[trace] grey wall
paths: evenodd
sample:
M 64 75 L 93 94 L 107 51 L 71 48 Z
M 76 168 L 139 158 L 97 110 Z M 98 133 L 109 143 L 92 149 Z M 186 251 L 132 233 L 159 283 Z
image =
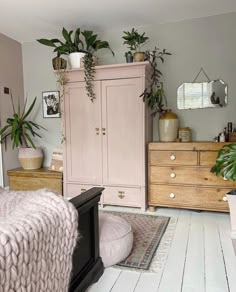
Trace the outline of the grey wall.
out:
M 58 90 L 58 86 L 56 81 L 56 77 L 52 69 L 51 60 L 53 56 L 52 49 L 41 45 L 36 42 L 23 44 L 23 54 L 24 86 L 25 92 L 29 100 L 37 96 L 37 101 L 35 117 L 36 122 L 47 129 L 47 131 L 41 131 L 40 134 L 42 137 L 42 139 L 36 139 L 37 146 L 42 146 L 44 153 L 44 166 L 50 166 L 52 151 L 60 146 L 61 138 L 61 133 L 60 126 L 61 118 L 43 118 L 42 102 L 42 91 L 53 91 Z
M 185 21 L 174 23 L 141 27 L 136 27 L 140 32 L 145 31 L 150 38 L 146 48 L 151 49 L 156 46 L 160 48 L 165 48 L 172 53 L 172 56 L 166 57 L 164 64 L 160 64 L 160 69 L 164 75 L 164 85 L 166 92 L 169 108 L 176 112 L 180 119 L 180 126 L 188 126 L 192 128 L 193 135 L 193 139 L 199 141 L 209 141 L 221 131 L 228 121 L 236 123 L 235 111 L 236 105 L 236 84 L 235 80 L 236 72 L 236 36 L 235 32 L 236 22 L 236 13 L 222 15 Z M 221 78 L 228 84 L 229 90 L 228 107 L 219 109 L 183 110 L 177 110 L 176 105 L 176 91 L 179 85 L 184 82 L 192 82 L 199 71 L 202 66 L 211 79 L 216 79 Z M 42 91 L 53 90 L 57 88 L 56 80 L 51 66 L 52 50 L 35 42 L 23 44 L 24 83 L 25 91 L 33 98 L 36 94 L 40 100 Z M 119 30 L 108 30 L 98 35 L 103 39 L 108 40 L 115 53 L 114 59 L 108 51 L 104 50 L 99 57 L 99 63 L 104 64 L 121 63 L 125 62 L 124 54 L 127 49 L 123 44 L 122 36 L 124 30 L 132 29 L 125 27 Z M 44 125 L 48 130 L 41 142 L 46 149 L 46 156 L 45 165 L 49 165 L 52 149 L 60 145 L 61 134 L 60 131 L 60 119 L 42 119 L 42 109 L 37 116 L 38 123 Z M 154 140 L 158 140 L 157 121 L 157 116 L 154 120 Z M 198 81 L 205 81 L 202 74 Z
M 3 94 L 3 87 L 8 87 L 11 91 L 16 105 L 19 99 L 22 105 L 24 99 L 23 80 L 22 53 L 21 44 L 9 38 L 4 35 L 0 34 L 0 94 L 0 128 L 5 125 L 6 119 L 13 114 L 12 106 L 11 102 L 10 95 Z M 13 152 L 12 147 L 13 146 L 9 138 L 7 143 L 2 145 L 3 157 L 4 185 L 8 185 L 7 170 L 19 166 L 18 155 L 18 151 L 16 148 Z

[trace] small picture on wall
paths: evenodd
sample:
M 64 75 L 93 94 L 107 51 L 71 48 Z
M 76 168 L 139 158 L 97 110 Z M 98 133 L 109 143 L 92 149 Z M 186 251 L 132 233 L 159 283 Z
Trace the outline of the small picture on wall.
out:
M 60 92 L 58 91 L 46 91 L 42 93 L 43 111 L 43 117 L 46 118 L 59 118 L 60 116 Z

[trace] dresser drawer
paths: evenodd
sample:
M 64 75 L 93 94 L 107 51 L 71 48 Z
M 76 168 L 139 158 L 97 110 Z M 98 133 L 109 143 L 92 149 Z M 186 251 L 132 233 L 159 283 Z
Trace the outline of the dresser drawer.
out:
M 163 167 L 151 166 L 149 170 L 150 172 L 150 181 L 155 184 L 155 183 L 176 184 L 191 185 L 212 186 L 216 186 L 228 188 L 232 187 L 236 188 L 236 182 L 224 180 L 221 176 L 217 177 L 215 174 L 211 173 L 209 168 L 201 167 L 203 168 L 193 167 Z
M 228 204 L 225 200 L 227 192 L 231 190 L 226 188 L 214 188 L 194 187 L 179 186 L 151 185 L 149 189 L 149 205 L 170 206 L 174 207 L 195 208 L 197 209 L 208 210 L 229 211 Z
M 198 172 L 198 168 L 190 167 L 172 167 L 168 166 L 164 167 L 151 166 L 149 170 L 150 174 L 150 181 L 153 183 L 177 184 L 186 184 L 195 185 L 199 183 Z
M 193 166 L 197 165 L 197 152 L 195 151 L 150 151 L 149 154 L 149 164 L 152 165 L 180 165 Z
M 105 187 L 105 189 L 103 192 L 103 203 L 105 204 L 114 205 L 129 206 L 136 207 L 140 207 L 141 205 L 141 189 L 139 188 L 134 188 L 114 187 Z
M 218 152 L 219 151 L 200 151 L 200 166 L 207 166 L 212 167 L 215 163 Z

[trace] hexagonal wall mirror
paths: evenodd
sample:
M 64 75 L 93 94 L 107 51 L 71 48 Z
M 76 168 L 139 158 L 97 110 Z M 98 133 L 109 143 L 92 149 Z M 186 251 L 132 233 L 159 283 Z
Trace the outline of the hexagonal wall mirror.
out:
M 225 82 L 221 79 L 207 82 L 195 83 L 183 83 L 177 90 L 177 109 L 191 109 L 212 108 L 218 108 L 227 106 L 228 92 L 228 88 Z

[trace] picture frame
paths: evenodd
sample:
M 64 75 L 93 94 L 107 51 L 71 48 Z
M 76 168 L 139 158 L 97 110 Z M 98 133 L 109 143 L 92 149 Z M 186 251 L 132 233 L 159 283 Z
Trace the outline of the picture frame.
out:
M 42 94 L 42 102 L 43 114 L 43 118 L 60 118 L 61 115 L 60 110 L 60 92 L 58 91 L 43 91 Z

